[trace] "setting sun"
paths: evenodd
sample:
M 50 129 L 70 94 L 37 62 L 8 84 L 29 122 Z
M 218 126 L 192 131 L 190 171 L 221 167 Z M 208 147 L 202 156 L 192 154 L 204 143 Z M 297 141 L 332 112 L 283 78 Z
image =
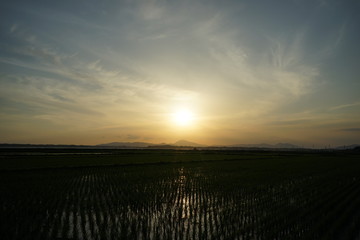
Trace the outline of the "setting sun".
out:
M 194 116 L 192 112 L 186 109 L 182 109 L 177 111 L 173 114 L 173 119 L 176 124 L 181 126 L 185 126 L 190 125 L 192 124 L 194 120 Z

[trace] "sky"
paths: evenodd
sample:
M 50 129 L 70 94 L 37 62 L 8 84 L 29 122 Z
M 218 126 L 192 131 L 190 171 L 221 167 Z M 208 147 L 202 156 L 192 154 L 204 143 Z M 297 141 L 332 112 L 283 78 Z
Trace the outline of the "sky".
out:
M 271 1 L 249 0 L 137 0 L 102 1 L 90 0 L 36 1 L 6 0 L 0 3 L 0 143 L 65 144 L 97 144 L 111 142 L 136 142 L 171 143 L 181 139 L 209 145 L 217 145 L 285 142 L 307 147 L 341 146 L 360 142 L 360 0 L 283 0 Z M 186 123 L 178 119 L 182 112 L 186 112 Z

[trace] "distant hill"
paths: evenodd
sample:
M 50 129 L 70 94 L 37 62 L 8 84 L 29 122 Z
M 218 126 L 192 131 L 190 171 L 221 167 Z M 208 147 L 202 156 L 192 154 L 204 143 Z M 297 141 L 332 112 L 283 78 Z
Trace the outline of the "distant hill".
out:
M 339 150 L 344 149 L 344 150 L 347 149 L 345 150 L 350 149 L 354 149 L 360 147 L 360 145 L 358 144 L 351 144 L 353 145 L 349 145 L 339 146 L 335 148 L 337 149 L 341 149 Z
M 273 145 L 271 144 L 262 143 L 260 144 L 240 144 L 230 145 L 227 147 L 237 147 L 254 148 L 280 148 L 284 149 L 293 148 L 302 148 L 298 146 L 288 143 L 278 143 Z
M 58 148 L 62 149 L 69 148 L 88 148 L 93 146 L 87 145 L 74 145 L 56 144 L 22 144 L 4 143 L 0 143 L 0 148 Z
M 278 143 L 275 145 L 273 145 L 277 148 L 303 148 L 301 147 L 293 144 L 287 143 Z
M 150 146 L 155 145 L 155 144 L 144 142 L 110 142 L 112 143 L 108 143 L 96 145 L 96 146 L 101 147 L 146 147 Z
M 268 144 L 264 143 L 256 144 L 237 144 L 231 145 L 209 146 L 203 145 L 198 143 L 192 142 L 185 140 L 180 140 L 174 143 L 165 143 L 157 144 L 145 142 L 113 142 L 95 145 L 75 145 L 37 144 L 18 144 L 0 143 L 0 148 L 77 148 L 81 149 L 86 148 L 145 148 L 149 147 L 156 148 L 162 148 L 195 147 L 214 148 L 218 147 L 227 148 L 248 148 L 271 149 L 301 149 L 302 147 L 293 144 L 287 143 Z M 360 144 L 352 144 L 350 145 L 346 145 L 330 148 L 336 150 L 345 150 L 360 149 Z
M 198 147 L 205 147 L 205 145 L 200 144 L 192 142 L 185 140 L 180 140 L 170 145 L 179 146 L 183 146 Z
M 186 146 L 187 147 L 203 147 L 206 145 L 203 145 L 185 140 L 180 140 L 174 143 L 166 143 L 156 144 L 145 142 L 114 142 L 96 145 L 98 147 L 140 147 L 159 146 L 163 146 L 172 147 L 170 146 L 182 147 Z

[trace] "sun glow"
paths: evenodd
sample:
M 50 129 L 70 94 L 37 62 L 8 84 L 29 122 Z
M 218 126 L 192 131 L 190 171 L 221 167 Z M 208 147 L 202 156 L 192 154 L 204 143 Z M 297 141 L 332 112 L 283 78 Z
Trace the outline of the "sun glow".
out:
M 173 119 L 176 124 L 182 126 L 187 126 L 193 124 L 194 118 L 194 116 L 192 112 L 186 109 L 182 109 L 177 111 L 173 114 Z

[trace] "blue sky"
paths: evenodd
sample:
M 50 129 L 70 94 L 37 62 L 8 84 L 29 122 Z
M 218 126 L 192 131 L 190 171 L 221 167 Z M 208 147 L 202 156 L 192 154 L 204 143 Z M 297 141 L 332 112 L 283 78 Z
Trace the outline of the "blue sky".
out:
M 266 143 L 289 142 L 305 146 L 316 146 L 320 147 L 360 143 L 360 49 L 359 45 L 360 39 L 360 1 L 299 1 L 156 1 L 18 1 L 1 2 L 0 24 L 0 142 L 25 143 L 46 143 L 93 144 L 115 141 L 144 141 L 158 143 L 185 139 L 206 144 Z M 185 126 L 174 125 L 173 114 L 183 108 L 192 113 L 193 121 Z

